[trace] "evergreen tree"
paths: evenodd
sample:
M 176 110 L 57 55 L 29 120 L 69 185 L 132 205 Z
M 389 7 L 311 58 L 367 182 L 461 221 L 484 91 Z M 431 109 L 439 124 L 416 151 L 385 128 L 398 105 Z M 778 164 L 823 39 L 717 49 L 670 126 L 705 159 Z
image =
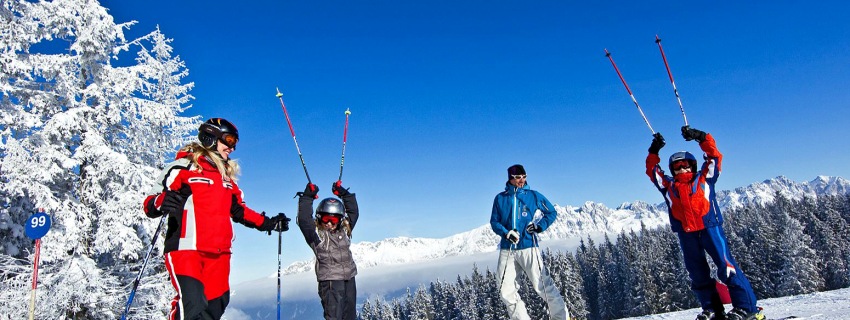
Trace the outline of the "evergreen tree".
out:
M 0 107 L 0 206 L 11 223 L 0 228 L 1 248 L 3 280 L 0 284 L 0 300 L 12 302 L 0 306 L 0 314 L 24 319 L 29 289 L 14 282 L 28 276 L 18 273 L 18 266 L 32 261 L 31 243 L 21 230 L 26 218 L 38 208 L 43 208 L 53 219 L 52 229 L 42 240 L 39 288 L 52 294 L 40 296 L 36 318 L 63 318 L 113 319 L 118 317 L 128 294 L 127 286 L 134 278 L 158 222 L 144 218 L 139 205 L 167 155 L 173 152 L 195 127 L 198 119 L 177 116 L 186 109 L 192 84 L 181 84 L 186 74 L 184 62 L 172 56 L 169 41 L 157 30 L 139 39 L 127 41 L 122 31 L 133 23 L 116 24 L 105 8 L 94 1 L 76 0 L 38 1 L 9 0 L 0 7 L 0 34 L 4 45 L 0 47 L 0 58 L 4 61 L 0 76 L 4 94 Z M 155 267 L 139 289 L 150 295 L 138 294 L 134 306 L 134 316 L 142 318 L 162 317 L 173 290 L 163 278 L 161 255 L 154 253 L 150 265 Z M 138 59 L 125 61 L 120 52 L 134 52 Z
M 582 239 L 579 247 L 579 253 L 576 258 L 579 265 L 581 277 L 584 284 L 584 295 L 587 306 L 588 318 L 592 320 L 598 320 L 600 315 L 599 298 L 600 294 L 599 289 L 599 252 L 592 239 L 588 237 L 586 245 Z
M 468 277 L 462 278 L 458 275 L 455 285 L 457 289 L 457 293 L 458 297 L 457 304 L 460 319 L 477 319 L 478 312 L 476 302 L 477 298 L 475 289 L 472 282 Z M 477 272 L 477 267 L 473 266 L 473 273 Z
M 666 292 L 669 297 L 669 304 L 665 307 L 671 311 L 682 310 L 698 306 L 698 302 L 690 289 L 690 279 L 684 264 L 684 259 L 678 239 L 678 236 L 664 228 L 660 228 L 650 232 L 660 240 L 661 258 L 656 260 L 655 269 L 657 286 Z
M 599 251 L 600 255 L 599 276 L 599 316 L 603 319 L 612 319 L 621 317 L 625 299 L 621 285 L 623 282 L 623 276 L 619 271 L 616 260 L 619 252 L 606 233 L 604 242 L 600 246 Z
M 842 216 L 841 207 L 845 197 L 825 197 L 819 199 L 813 208 L 807 208 L 807 214 L 806 233 L 812 236 L 812 247 L 821 258 L 819 266 L 825 279 L 824 290 L 832 290 L 850 286 L 850 261 L 848 257 L 850 253 L 850 225 Z M 850 217 L 850 212 L 845 211 L 844 215 Z
M 487 269 L 486 274 L 486 278 L 488 279 L 485 294 L 488 298 L 489 304 L 487 309 L 491 311 L 487 312 L 493 315 L 491 319 L 504 319 L 508 318 L 508 311 L 501 299 L 499 282 L 500 280 L 495 273 Z
M 424 286 L 420 286 L 416 291 L 411 301 L 408 301 L 409 305 L 409 320 L 421 320 L 434 319 L 434 311 L 432 307 L 432 301 L 430 295 Z
M 441 281 L 438 280 L 437 282 L 431 282 L 429 288 L 429 292 L 432 298 L 433 309 L 435 315 L 435 319 L 447 319 L 447 299 Z
M 757 204 L 752 204 L 746 207 L 726 211 L 727 239 L 731 251 L 740 268 L 744 271 L 757 297 L 762 298 L 773 297 L 769 294 L 774 290 L 775 286 L 771 281 L 771 268 L 770 253 L 775 246 L 763 239 L 775 239 L 776 235 L 774 228 L 766 227 L 772 225 L 768 217 L 767 209 Z
M 579 319 L 587 318 L 587 304 L 583 295 L 584 289 L 584 285 L 579 272 L 579 264 L 571 252 L 563 253 L 559 252 L 554 255 L 559 257 L 554 264 L 560 265 L 559 272 L 560 274 L 558 278 L 560 282 L 557 287 L 561 290 L 561 294 L 564 298 L 568 309 L 572 318 Z
M 777 232 L 782 235 L 777 238 L 777 246 L 776 251 L 772 252 L 780 268 L 774 270 L 776 287 L 775 296 L 785 296 L 813 292 L 823 287 L 823 278 L 817 266 L 817 258 L 815 252 L 811 247 L 811 239 L 808 235 L 803 233 L 803 228 L 797 220 L 790 216 L 802 216 L 798 212 L 805 207 L 802 203 L 789 201 L 785 198 L 775 200 L 775 204 L 778 209 L 772 211 L 772 218 L 775 223 Z
M 377 320 L 378 313 L 370 300 L 367 299 L 361 307 L 360 312 L 358 312 L 357 317 L 358 320 Z

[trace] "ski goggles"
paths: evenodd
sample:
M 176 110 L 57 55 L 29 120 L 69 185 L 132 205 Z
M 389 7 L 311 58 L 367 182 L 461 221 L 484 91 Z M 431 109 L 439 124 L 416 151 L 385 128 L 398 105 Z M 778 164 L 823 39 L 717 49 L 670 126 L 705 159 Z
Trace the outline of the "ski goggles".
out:
M 679 170 L 685 168 L 690 168 L 691 165 L 690 165 L 689 161 L 685 160 L 681 160 L 673 163 L 672 166 L 673 170 Z
M 220 138 L 219 140 L 223 143 L 230 148 L 231 148 L 235 149 L 239 139 L 236 135 L 228 133 L 223 133 Z
M 323 223 L 330 223 L 335 224 L 339 223 L 340 219 L 340 217 L 333 215 L 324 215 L 320 216 L 320 221 Z
M 517 180 L 526 178 L 527 175 L 523 174 L 519 174 L 521 175 L 511 175 L 511 178 Z

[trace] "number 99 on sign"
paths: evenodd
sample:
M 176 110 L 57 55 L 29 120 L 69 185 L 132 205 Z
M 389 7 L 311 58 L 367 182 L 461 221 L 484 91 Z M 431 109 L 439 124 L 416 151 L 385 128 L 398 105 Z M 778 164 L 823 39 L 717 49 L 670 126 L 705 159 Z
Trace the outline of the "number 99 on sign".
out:
M 25 232 L 28 237 L 34 240 L 43 237 L 49 230 L 51 225 L 51 221 L 50 216 L 43 212 L 39 212 L 30 216 L 25 226 Z
M 32 216 L 30 220 L 31 226 L 31 228 L 35 228 L 42 227 L 47 223 L 47 217 L 45 216 Z

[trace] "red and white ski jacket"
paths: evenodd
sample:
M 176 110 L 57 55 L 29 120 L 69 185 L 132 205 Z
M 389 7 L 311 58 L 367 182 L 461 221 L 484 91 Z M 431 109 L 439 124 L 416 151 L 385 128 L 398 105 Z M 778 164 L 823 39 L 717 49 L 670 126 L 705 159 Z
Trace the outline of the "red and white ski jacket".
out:
M 247 207 L 244 202 L 242 192 L 235 182 L 222 176 L 212 162 L 203 157 L 199 159 L 201 170 L 191 163 L 191 153 L 179 152 L 175 161 L 168 164 L 157 180 L 157 185 L 152 188 L 143 203 L 145 214 L 150 217 L 162 216 L 161 208 L 164 190 L 181 191 L 184 195 L 188 194 L 180 217 L 169 216 L 164 252 L 179 250 L 194 250 L 213 253 L 230 253 L 234 235 L 231 220 L 253 228 L 261 226 L 266 217 Z
M 694 232 L 710 227 L 722 225 L 723 220 L 716 197 L 715 184 L 721 172 L 722 154 L 718 151 L 714 138 L 708 133 L 705 139 L 699 146 L 705 154 L 705 161 L 699 172 L 695 173 L 696 177 L 688 181 L 678 181 L 673 177 L 667 176 L 659 164 L 660 160 L 659 155 L 650 153 L 646 159 L 646 173 L 657 188 L 664 196 L 670 217 L 671 229 L 676 232 Z

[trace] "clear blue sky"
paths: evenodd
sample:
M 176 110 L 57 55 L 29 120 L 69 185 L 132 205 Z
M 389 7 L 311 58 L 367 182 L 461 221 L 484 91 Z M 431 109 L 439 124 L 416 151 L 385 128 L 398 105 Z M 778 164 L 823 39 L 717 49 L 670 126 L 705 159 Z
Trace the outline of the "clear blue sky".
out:
M 189 69 L 196 99 L 186 115 L 226 117 L 239 127 L 242 141 L 233 156 L 244 166 L 240 182 L 250 207 L 271 212 L 297 213 L 294 193 L 303 189 L 306 180 L 274 88 L 280 86 L 311 177 L 321 188 L 320 197 L 332 196 L 329 185 L 338 177 L 345 108 L 352 109 L 343 182 L 358 194 L 362 215 L 354 241 L 376 241 L 393 236 L 444 237 L 488 223 L 493 196 L 504 188 L 507 167 L 518 162 L 527 167 L 529 185 L 559 205 L 580 205 L 587 201 L 601 202 L 611 207 L 638 199 L 655 203 L 662 200 L 644 175 L 644 158 L 652 137 L 603 52 L 609 49 L 655 129 L 663 133 L 669 141 L 661 156 L 680 150 L 699 152 L 696 142 L 684 142 L 678 134 L 683 121 L 654 38 L 660 35 L 691 126 L 713 133 L 725 158 L 719 189 L 730 189 L 782 175 L 801 182 L 823 175 L 849 177 L 847 123 L 850 118 L 850 25 L 845 17 L 850 8 L 842 1 L 701 2 L 481 1 L 256 1 L 219 3 L 206 1 L 109 1 L 102 1 L 118 22 L 139 21 L 127 34 L 138 36 L 159 25 Z M 237 225 L 232 281 L 239 282 L 275 272 L 277 239 Z M 294 225 L 284 236 L 283 265 L 312 256 Z

